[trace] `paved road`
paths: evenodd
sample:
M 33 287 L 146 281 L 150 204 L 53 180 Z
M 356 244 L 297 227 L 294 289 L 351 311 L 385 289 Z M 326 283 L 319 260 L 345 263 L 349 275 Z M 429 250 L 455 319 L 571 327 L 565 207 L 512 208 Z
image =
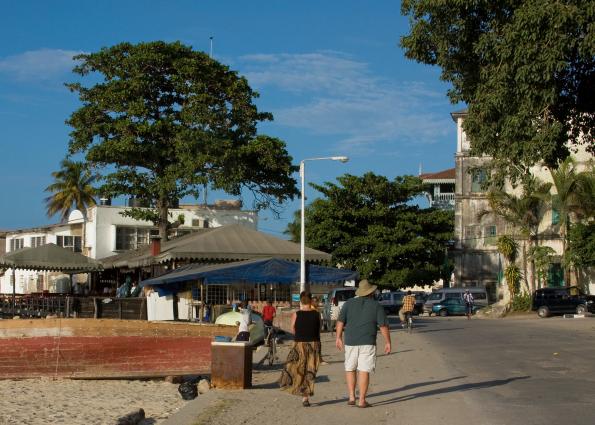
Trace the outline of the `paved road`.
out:
M 558 317 L 547 319 L 517 320 L 467 320 L 460 318 L 445 320 L 441 318 L 420 319 L 418 331 L 422 336 L 423 344 L 441 354 L 452 374 L 466 376 L 467 383 L 460 390 L 468 390 L 468 401 L 480 407 L 481 412 L 490 418 L 489 424 L 595 424 L 595 318 L 577 319 L 566 319 Z
M 414 334 L 408 335 L 395 325 L 391 333 L 396 345 L 394 352 L 387 356 L 379 356 L 376 373 L 372 377 L 369 400 L 374 406 L 369 409 L 357 409 L 346 405 L 342 355 L 334 347 L 332 334 L 323 334 L 323 354 L 329 365 L 321 366 L 312 407 L 303 409 L 299 398 L 280 392 L 275 382 L 279 375 L 279 366 L 255 369 L 253 376 L 254 388 L 246 391 L 212 391 L 190 403 L 166 423 L 180 425 L 187 424 L 309 424 L 342 425 L 347 423 L 384 424 L 426 424 L 457 425 L 464 423 L 476 425 L 595 424 L 595 319 L 567 319 L 481 320 L 475 319 L 426 317 L 417 319 Z

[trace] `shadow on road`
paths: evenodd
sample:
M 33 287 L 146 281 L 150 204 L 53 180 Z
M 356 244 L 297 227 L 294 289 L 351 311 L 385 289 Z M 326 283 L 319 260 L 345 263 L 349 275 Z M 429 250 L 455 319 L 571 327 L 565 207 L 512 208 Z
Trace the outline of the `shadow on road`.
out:
M 373 404 L 376 406 L 389 404 L 411 400 L 419 398 L 455 392 L 459 392 L 500 386 L 508 384 L 514 381 L 532 378 L 529 376 L 522 376 L 498 380 L 493 380 L 456 385 L 451 387 L 441 388 L 397 397 L 387 400 L 379 401 Z M 405 387 L 394 390 L 381 392 L 379 393 L 370 394 L 369 397 L 374 397 L 387 394 L 393 392 L 403 391 Z M 457 379 L 462 377 L 452 378 L 451 379 Z M 423 383 L 427 385 L 433 383 Z
M 417 333 L 441 332 L 446 331 L 462 330 L 467 329 L 462 327 L 458 327 L 456 328 L 450 328 L 434 329 L 422 330 Z M 415 331 L 415 328 L 414 329 Z
M 368 397 L 386 395 L 419 387 L 438 384 L 460 379 L 466 378 L 466 376 L 458 376 L 454 377 L 441 380 L 429 381 L 412 384 L 410 384 L 394 389 L 383 391 L 368 395 Z M 340 399 L 323 401 L 316 404 L 320 406 L 341 403 L 348 401 L 347 397 Z

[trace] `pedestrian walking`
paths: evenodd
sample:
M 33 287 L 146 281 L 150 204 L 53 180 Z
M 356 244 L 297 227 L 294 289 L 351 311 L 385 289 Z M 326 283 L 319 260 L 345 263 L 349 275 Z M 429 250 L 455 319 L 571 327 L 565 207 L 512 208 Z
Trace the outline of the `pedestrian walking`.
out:
M 241 310 L 241 317 L 239 322 L 237 322 L 238 327 L 238 333 L 236 337 L 236 341 L 240 341 L 245 342 L 250 341 L 250 328 L 252 324 L 251 313 L 251 308 L 249 304 L 245 301 L 242 303 L 243 307 Z
M 470 292 L 469 290 L 465 290 L 464 294 L 463 295 L 463 299 L 465 303 L 466 309 L 466 315 L 468 319 L 470 319 L 473 312 L 474 300 L 473 296 Z
M 336 346 L 341 351 L 345 350 L 345 362 L 346 380 L 348 392 L 348 405 L 364 408 L 371 406 L 366 399 L 369 383 L 369 374 L 375 370 L 376 356 L 376 341 L 378 326 L 385 341 L 384 353 L 388 355 L 391 351 L 391 341 L 387 319 L 384 309 L 373 297 L 377 287 L 364 279 L 359 284 L 355 297 L 348 300 L 343 306 L 340 312 L 336 327 Z M 356 405 L 356 383 L 359 391 L 359 398 Z
M 302 404 L 305 408 L 310 406 L 310 397 L 314 395 L 314 387 L 316 376 L 320 363 L 320 316 L 318 311 L 312 309 L 310 294 L 303 293 L 300 298 L 300 310 L 292 314 L 291 325 L 294 336 L 294 344 L 289 353 L 279 381 L 281 389 L 302 397 Z

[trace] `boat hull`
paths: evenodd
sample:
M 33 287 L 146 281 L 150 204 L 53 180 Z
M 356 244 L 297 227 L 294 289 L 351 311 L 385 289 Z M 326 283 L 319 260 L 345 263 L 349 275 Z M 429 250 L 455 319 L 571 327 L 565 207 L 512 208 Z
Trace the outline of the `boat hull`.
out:
M 178 375 L 211 373 L 211 343 L 216 335 L 233 336 L 236 332 L 236 327 L 188 323 L 120 320 L 72 319 L 44 319 L 38 320 L 0 320 L 0 379 L 50 377 L 88 379 L 129 378 L 145 378 Z

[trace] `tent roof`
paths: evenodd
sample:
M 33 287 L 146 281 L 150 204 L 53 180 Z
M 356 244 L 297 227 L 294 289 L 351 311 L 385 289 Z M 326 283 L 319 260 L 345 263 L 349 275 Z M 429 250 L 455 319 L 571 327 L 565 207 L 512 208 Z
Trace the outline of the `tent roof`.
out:
M 282 239 L 254 230 L 242 225 L 236 224 L 207 229 L 167 241 L 161 244 L 161 253 L 151 257 L 150 246 L 100 260 L 106 268 L 126 267 L 131 268 L 141 267 L 176 260 L 207 261 L 228 261 L 275 257 L 296 261 L 300 260 L 300 245 L 296 243 Z M 306 261 L 323 261 L 331 259 L 331 255 L 311 248 L 306 248 Z
M 204 284 L 221 284 L 244 283 L 256 284 L 261 283 L 271 283 L 292 284 L 299 281 L 300 273 L 300 263 L 277 258 L 262 258 L 237 262 L 211 265 L 192 264 L 181 267 L 161 276 L 143 281 L 139 286 L 174 286 L 179 283 L 202 279 Z M 358 273 L 354 271 L 308 264 L 307 269 L 307 280 L 311 283 L 335 283 L 358 278 Z
M 104 268 L 98 261 L 50 243 L 45 245 L 33 248 L 25 248 L 15 251 L 10 252 L 0 256 L 0 267 L 18 269 L 57 271 L 63 271 L 73 273 L 83 273 L 95 271 L 100 271 Z

